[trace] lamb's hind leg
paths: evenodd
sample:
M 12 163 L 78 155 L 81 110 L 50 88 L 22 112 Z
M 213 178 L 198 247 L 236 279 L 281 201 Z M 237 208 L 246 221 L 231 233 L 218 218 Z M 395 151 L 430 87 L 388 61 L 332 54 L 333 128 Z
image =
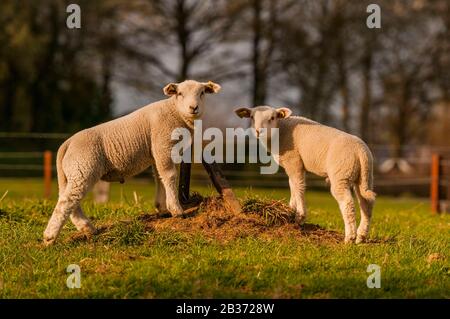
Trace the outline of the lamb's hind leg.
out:
M 70 215 L 76 211 L 79 206 L 81 201 L 86 194 L 89 188 L 89 184 L 86 182 L 77 183 L 76 185 L 70 182 L 69 182 L 65 188 L 64 192 L 60 193 L 57 204 L 49 221 L 46 229 L 44 232 L 44 243 L 47 245 L 51 244 L 55 241 L 59 234 L 67 219 Z M 80 223 L 81 226 L 81 220 Z
M 77 230 L 92 234 L 95 233 L 95 229 L 88 218 L 84 214 L 82 209 L 79 204 L 73 211 L 70 215 L 70 219 L 77 229 Z M 59 193 L 59 199 L 63 196 L 66 190 L 67 186 L 67 181 L 65 175 L 62 174 L 58 175 Z
M 87 234 L 95 234 L 96 229 L 95 228 L 90 221 L 84 214 L 82 209 L 80 205 L 78 205 L 75 209 L 70 215 L 70 218 L 73 224 L 74 224 L 78 231 L 81 231 Z
M 355 242 L 356 236 L 356 227 L 355 208 L 350 186 L 349 182 L 344 180 L 331 180 L 331 192 L 334 197 L 337 201 L 339 205 L 340 210 L 342 214 L 345 226 L 345 243 Z
M 372 215 L 373 203 L 367 200 L 361 196 L 358 185 L 354 188 L 360 207 L 361 219 L 360 224 L 357 230 L 357 234 L 356 243 L 360 243 L 365 242 L 368 237 L 371 219 Z

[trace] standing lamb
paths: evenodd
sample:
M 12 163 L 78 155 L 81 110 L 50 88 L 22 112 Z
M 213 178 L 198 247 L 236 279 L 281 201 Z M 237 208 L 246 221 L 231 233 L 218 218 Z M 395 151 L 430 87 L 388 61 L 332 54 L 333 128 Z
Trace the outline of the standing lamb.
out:
M 77 230 L 94 233 L 95 229 L 82 211 L 80 202 L 95 183 L 100 180 L 111 182 L 116 181 L 124 182 L 125 178 L 136 175 L 152 165 L 156 184 L 156 195 L 155 204 L 158 210 L 168 210 L 174 217 L 182 214 L 183 210 L 177 197 L 177 169 L 171 157 L 171 150 L 176 141 L 171 140 L 172 131 L 176 128 L 186 128 L 192 131 L 194 127 L 193 122 L 201 117 L 204 110 L 204 94 L 219 92 L 221 86 L 213 82 L 203 83 L 191 80 L 180 83 L 171 83 L 164 87 L 163 91 L 169 98 L 148 105 L 120 118 L 78 132 L 63 143 L 57 153 L 57 167 L 59 191 L 59 198 L 44 234 L 44 242 L 49 245 L 55 241 L 69 215 Z
M 373 158 L 367 145 L 359 138 L 334 128 L 326 126 L 303 117 L 291 116 L 292 112 L 289 108 L 274 108 L 266 106 L 261 106 L 253 108 L 239 108 L 234 111 L 241 118 L 251 118 L 252 126 L 257 137 L 262 136 L 268 132 L 267 140 L 269 142 L 274 132 L 270 128 L 279 128 L 279 154 L 274 154 L 275 158 L 288 174 L 291 194 L 290 205 L 296 212 L 296 218 L 299 223 L 305 222 L 306 214 L 304 195 L 305 189 L 305 171 L 327 178 L 331 185 L 331 193 L 338 202 L 345 224 L 345 242 L 352 242 L 361 243 L 367 239 L 376 194 L 372 191 L 373 187 Z M 351 191 L 353 187 L 360 205 L 361 215 L 361 223 L 356 231 L 355 208 Z

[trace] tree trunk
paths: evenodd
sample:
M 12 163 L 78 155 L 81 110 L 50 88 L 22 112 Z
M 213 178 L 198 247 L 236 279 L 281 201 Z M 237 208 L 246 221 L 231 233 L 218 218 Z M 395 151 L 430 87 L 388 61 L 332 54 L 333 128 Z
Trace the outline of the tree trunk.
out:
M 371 85 L 372 81 L 371 73 L 372 67 L 372 53 L 370 49 L 366 51 L 366 54 L 363 61 L 363 97 L 361 105 L 360 117 L 359 126 L 360 135 L 361 139 L 367 143 L 371 143 L 371 138 L 369 130 L 370 113 L 371 109 L 372 99 Z
M 39 66 L 36 78 L 31 86 L 32 102 L 32 121 L 31 130 L 37 132 L 45 130 L 50 126 L 48 120 L 51 115 L 51 105 L 49 105 L 50 101 L 45 101 L 46 97 L 44 91 L 52 94 L 56 94 L 57 89 L 55 76 L 54 63 L 55 58 L 60 47 L 60 30 L 59 7 L 58 2 L 52 2 L 50 5 L 50 11 L 49 16 L 51 29 L 49 42 L 46 51 L 45 55 Z
M 252 102 L 253 106 L 263 105 L 265 99 L 263 95 L 264 93 L 263 84 L 263 80 L 261 72 L 261 44 L 262 36 L 261 13 L 261 0 L 253 0 L 253 6 L 252 4 L 253 14 L 253 38 L 252 57 L 253 77 L 252 98 Z
M 111 90 L 112 68 L 112 56 L 106 52 L 103 56 L 102 67 L 102 82 L 101 95 L 100 112 L 99 116 L 103 119 L 109 119 L 111 116 L 112 94 Z
M 178 0 L 176 5 L 177 25 L 177 30 L 178 44 L 180 48 L 180 67 L 177 80 L 180 82 L 186 80 L 189 75 L 190 62 L 189 49 L 190 33 L 187 27 L 187 14 L 184 0 Z
M 15 102 L 16 91 L 18 82 L 17 78 L 18 74 L 15 67 L 11 61 L 10 66 L 10 73 L 9 78 L 6 84 L 5 97 L 4 105 L 3 114 L 0 114 L 2 118 L 1 121 L 1 126 L 5 131 L 9 131 L 12 129 L 13 115 L 13 110 Z
M 180 66 L 177 81 L 181 82 L 187 79 L 189 75 L 189 71 L 191 60 L 189 49 L 190 34 L 187 28 L 188 12 L 187 14 L 184 0 L 178 0 L 176 5 L 177 23 L 177 30 L 178 44 L 180 48 Z M 191 164 L 191 163 L 182 162 L 180 163 L 179 180 L 179 200 L 184 204 L 189 201 L 190 193 Z
M 350 129 L 349 124 L 349 117 L 350 119 L 349 110 L 349 95 L 348 88 L 346 84 L 342 84 L 340 89 L 341 93 L 342 101 L 342 123 L 343 129 L 344 131 L 349 132 Z
M 342 112 L 342 126 L 344 131 L 349 132 L 349 94 L 348 79 L 348 75 L 346 67 L 346 63 L 345 54 L 342 42 L 338 46 L 338 56 L 337 58 L 340 82 L 340 93 L 342 100 L 341 110 Z
M 391 131 L 395 134 L 393 137 L 393 158 L 402 158 L 404 154 L 403 151 L 403 147 L 407 141 L 407 133 L 409 122 L 411 118 L 410 97 L 410 89 L 411 91 L 410 80 L 403 78 L 402 83 L 400 87 L 399 98 L 397 105 L 396 120 L 392 122 L 395 124 Z

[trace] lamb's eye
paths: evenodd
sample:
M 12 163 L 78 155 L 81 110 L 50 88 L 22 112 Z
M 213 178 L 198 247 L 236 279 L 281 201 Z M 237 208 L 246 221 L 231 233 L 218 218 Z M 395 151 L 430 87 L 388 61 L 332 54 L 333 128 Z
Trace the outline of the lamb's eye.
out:
M 205 93 L 203 90 L 200 94 L 201 97 L 203 97 Z
M 274 117 L 271 117 L 271 121 L 275 120 L 274 119 Z
M 183 98 L 184 97 L 183 93 L 178 93 L 179 96 Z
M 254 117 L 253 116 L 250 117 L 253 121 Z

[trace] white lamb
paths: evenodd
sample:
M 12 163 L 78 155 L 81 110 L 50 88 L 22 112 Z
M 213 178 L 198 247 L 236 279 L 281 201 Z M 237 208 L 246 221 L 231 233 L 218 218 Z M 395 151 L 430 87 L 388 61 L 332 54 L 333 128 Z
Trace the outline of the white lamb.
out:
M 174 216 L 178 216 L 184 213 L 177 196 L 177 169 L 171 157 L 171 150 L 176 141 L 171 140 L 172 131 L 176 128 L 186 128 L 193 131 L 193 121 L 201 117 L 204 110 L 204 96 L 208 93 L 218 93 L 221 86 L 213 82 L 201 83 L 190 79 L 179 84 L 171 83 L 164 87 L 164 93 L 171 98 L 156 102 L 141 108 L 125 116 L 76 133 L 62 144 L 58 151 L 57 158 L 57 167 L 59 191 L 59 198 L 44 234 L 44 242 L 49 245 L 55 241 L 69 215 L 78 230 L 92 233 L 96 230 L 82 211 L 80 203 L 86 194 L 97 181 L 101 180 L 110 182 L 117 181 L 123 182 L 128 177 L 138 174 L 152 165 L 157 189 L 155 203 L 158 210 L 167 210 Z
M 306 214 L 304 195 L 305 189 L 305 171 L 327 178 L 331 185 L 331 192 L 339 205 L 345 225 L 345 242 L 353 242 L 356 238 L 356 243 L 364 242 L 368 236 L 373 207 L 376 195 L 373 191 L 373 157 L 367 145 L 359 138 L 334 128 L 326 126 L 303 117 L 291 116 L 292 112 L 287 108 L 274 108 L 266 106 L 260 106 L 253 108 L 239 108 L 234 111 L 241 118 L 251 118 L 252 127 L 257 137 L 267 134 L 267 140 L 270 141 L 273 134 L 272 128 L 279 128 L 279 154 L 273 154 L 276 159 L 285 170 L 288 176 L 291 194 L 290 205 L 296 212 L 296 218 L 299 223 L 305 222 Z M 356 231 L 355 208 L 351 191 L 353 187 L 360 205 L 361 215 L 361 223 Z

